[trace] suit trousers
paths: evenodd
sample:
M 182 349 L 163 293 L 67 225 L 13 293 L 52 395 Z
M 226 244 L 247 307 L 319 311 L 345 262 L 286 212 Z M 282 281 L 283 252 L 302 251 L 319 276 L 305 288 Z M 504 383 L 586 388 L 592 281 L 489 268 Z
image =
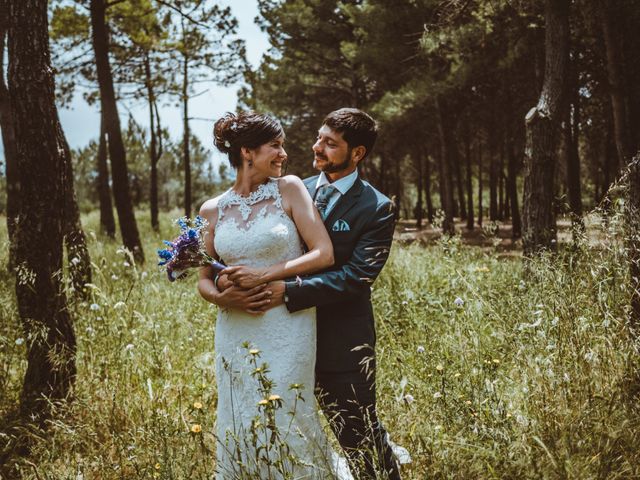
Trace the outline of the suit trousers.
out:
M 316 396 L 347 458 L 354 478 L 360 480 L 374 480 L 379 479 L 400 480 L 399 466 L 387 440 L 387 433 L 377 417 L 376 409 L 375 378 L 374 369 L 369 378 L 359 373 L 356 378 L 346 380 L 338 375 L 324 374 L 316 374 Z

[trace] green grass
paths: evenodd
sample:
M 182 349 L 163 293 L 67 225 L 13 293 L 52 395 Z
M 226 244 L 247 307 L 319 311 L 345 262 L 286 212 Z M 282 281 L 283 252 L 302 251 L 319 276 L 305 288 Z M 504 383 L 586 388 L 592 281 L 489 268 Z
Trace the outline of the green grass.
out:
M 525 271 L 519 259 L 502 259 L 495 254 L 464 246 L 455 237 L 428 247 L 395 245 L 387 267 L 374 286 L 373 297 L 377 319 L 378 393 L 380 414 L 394 441 L 410 449 L 414 462 L 404 470 L 407 479 L 544 478 L 600 479 L 640 478 L 640 430 L 637 391 L 638 359 L 626 327 L 628 291 L 624 253 L 615 240 L 596 248 L 583 247 L 532 263 Z M 90 302 L 71 304 L 79 345 L 76 399 L 58 418 L 37 446 L 31 465 L 16 459 L 20 479 L 211 478 L 214 468 L 216 391 L 213 364 L 216 309 L 197 296 L 194 279 L 170 285 L 155 266 L 155 247 L 175 233 L 170 221 L 177 213 L 162 215 L 160 235 L 151 232 L 147 216 L 138 217 L 148 262 L 142 269 L 134 267 L 116 243 L 97 235 L 97 212 L 84 217 L 95 273 Z M 11 278 L 4 272 L 0 279 L 0 416 L 16 406 L 26 362 L 18 321 Z M 0 264 L 7 262 L 6 230 L 1 232 Z M 0 445 L 12 438 L 0 435 Z M 194 425 L 202 427 L 200 433 L 191 432 Z

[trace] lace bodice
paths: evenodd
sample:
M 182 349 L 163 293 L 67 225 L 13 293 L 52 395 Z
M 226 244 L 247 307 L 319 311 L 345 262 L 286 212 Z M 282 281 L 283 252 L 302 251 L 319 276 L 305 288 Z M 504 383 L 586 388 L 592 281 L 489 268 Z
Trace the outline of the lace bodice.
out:
M 254 267 L 263 267 L 298 257 L 303 253 L 302 243 L 294 223 L 282 208 L 282 200 L 277 179 L 271 178 L 248 196 L 242 196 L 231 189 L 218 198 L 218 218 L 215 229 L 214 245 L 216 252 L 227 265 L 244 265 Z

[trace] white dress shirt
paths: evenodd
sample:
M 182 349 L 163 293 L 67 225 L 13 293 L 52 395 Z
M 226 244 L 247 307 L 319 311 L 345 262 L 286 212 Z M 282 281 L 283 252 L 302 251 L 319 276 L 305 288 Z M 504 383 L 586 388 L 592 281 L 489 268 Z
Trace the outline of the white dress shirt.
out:
M 334 182 L 330 182 L 325 173 L 321 171 L 316 183 L 316 192 L 323 186 L 331 183 L 335 188 L 334 192 L 329 199 L 326 210 L 325 218 L 327 217 L 342 195 L 344 195 L 353 185 L 358 177 L 358 171 L 357 168 L 354 172 Z

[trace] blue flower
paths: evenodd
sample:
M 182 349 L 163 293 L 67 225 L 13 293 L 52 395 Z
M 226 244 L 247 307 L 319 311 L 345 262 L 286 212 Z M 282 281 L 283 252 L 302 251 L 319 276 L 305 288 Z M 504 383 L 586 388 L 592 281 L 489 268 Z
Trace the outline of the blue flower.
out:
M 164 250 L 157 250 L 158 255 L 162 261 L 157 264 L 159 265 L 163 265 L 170 261 L 173 257 L 173 252 L 167 249 L 162 249 Z

